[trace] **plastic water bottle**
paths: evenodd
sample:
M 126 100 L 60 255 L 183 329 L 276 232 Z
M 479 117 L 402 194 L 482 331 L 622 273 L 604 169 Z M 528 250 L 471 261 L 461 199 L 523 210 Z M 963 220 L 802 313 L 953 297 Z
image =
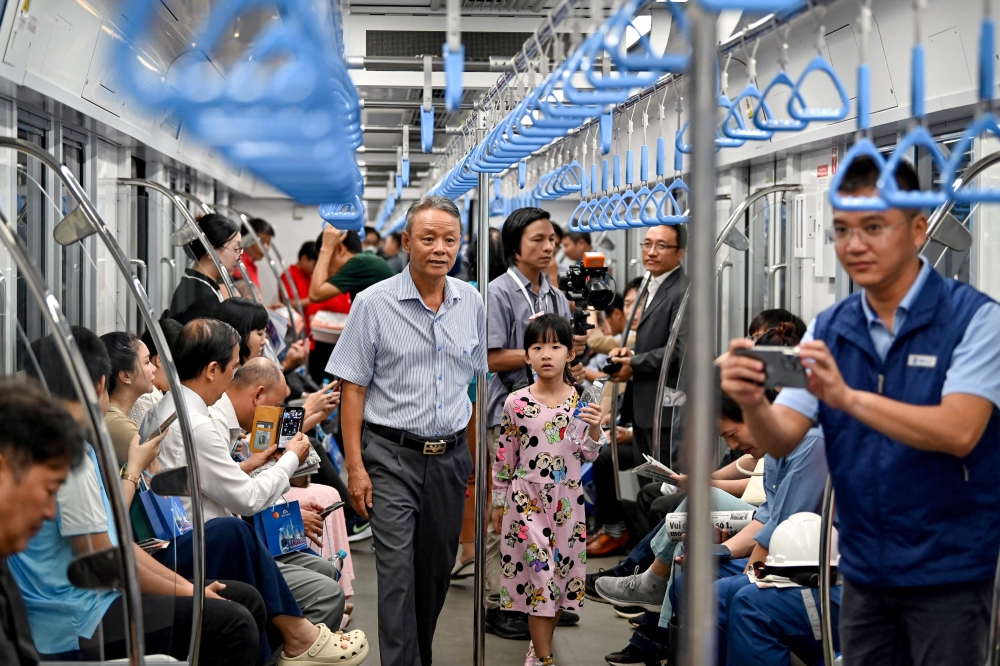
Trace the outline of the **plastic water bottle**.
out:
M 333 564 L 336 572 L 335 575 L 335 580 L 339 581 L 341 574 L 344 562 L 347 556 L 347 552 L 341 549 L 330 558 L 331 563 Z
M 596 381 L 583 390 L 580 401 L 577 405 L 573 413 L 569 430 L 571 441 L 578 444 L 585 440 L 590 426 L 587 422 L 583 421 L 580 417 L 582 410 L 587 404 L 594 403 L 600 404 L 603 388 L 603 382 Z

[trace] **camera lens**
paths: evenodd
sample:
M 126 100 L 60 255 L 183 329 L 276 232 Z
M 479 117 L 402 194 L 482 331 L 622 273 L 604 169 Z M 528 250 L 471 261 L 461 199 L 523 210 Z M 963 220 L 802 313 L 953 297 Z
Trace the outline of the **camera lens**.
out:
M 595 279 L 590 281 L 589 288 L 589 293 L 588 304 L 597 310 L 604 310 L 611 305 L 614 298 L 614 293 L 604 280 Z

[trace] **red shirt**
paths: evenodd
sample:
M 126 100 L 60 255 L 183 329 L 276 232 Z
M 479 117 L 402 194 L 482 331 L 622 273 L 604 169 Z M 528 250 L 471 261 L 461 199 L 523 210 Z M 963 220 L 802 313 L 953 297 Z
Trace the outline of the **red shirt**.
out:
M 320 303 L 313 303 L 309 301 L 309 291 L 312 277 L 306 275 L 297 265 L 293 265 L 288 268 L 287 274 L 282 277 L 290 296 L 294 299 L 294 295 L 288 282 L 288 276 L 290 275 L 298 292 L 304 311 L 307 336 L 310 332 L 310 319 L 316 313 L 323 310 L 348 314 L 350 312 L 351 302 L 349 294 L 344 293 Z
M 258 268 L 252 255 L 248 252 L 243 252 L 241 259 L 246 270 L 248 279 L 260 290 L 260 285 L 258 273 Z M 234 269 L 232 276 L 235 279 L 239 279 L 242 277 L 238 264 Z

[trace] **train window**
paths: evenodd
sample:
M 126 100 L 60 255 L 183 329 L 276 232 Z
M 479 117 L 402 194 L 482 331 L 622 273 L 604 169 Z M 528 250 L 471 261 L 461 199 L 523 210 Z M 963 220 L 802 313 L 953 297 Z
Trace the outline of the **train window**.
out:
M 17 190 L 15 218 L 17 234 L 25 244 L 29 255 L 36 263 L 51 289 L 51 272 L 49 264 L 50 230 L 48 218 L 51 214 L 46 201 L 47 197 L 44 186 L 47 176 L 45 167 L 37 160 L 17 152 Z M 18 276 L 17 293 L 18 322 L 32 340 L 41 337 L 43 330 L 42 315 L 35 301 L 28 297 L 27 287 L 22 278 Z M 47 127 L 23 121 L 19 113 L 17 137 L 42 148 L 46 148 Z

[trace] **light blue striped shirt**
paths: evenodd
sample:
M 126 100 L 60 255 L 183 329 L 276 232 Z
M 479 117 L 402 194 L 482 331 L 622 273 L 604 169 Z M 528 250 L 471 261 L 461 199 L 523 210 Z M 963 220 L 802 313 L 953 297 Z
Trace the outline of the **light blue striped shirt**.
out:
M 473 410 L 467 389 L 476 373 L 485 375 L 487 370 L 486 319 L 482 298 L 473 287 L 457 279 L 447 277 L 444 301 L 436 313 L 425 306 L 407 268 L 399 274 L 376 284 L 361 292 L 354 301 L 347 323 L 326 367 L 327 373 L 367 388 L 364 412 L 365 421 L 407 431 L 425 437 L 445 436 L 466 428 Z

